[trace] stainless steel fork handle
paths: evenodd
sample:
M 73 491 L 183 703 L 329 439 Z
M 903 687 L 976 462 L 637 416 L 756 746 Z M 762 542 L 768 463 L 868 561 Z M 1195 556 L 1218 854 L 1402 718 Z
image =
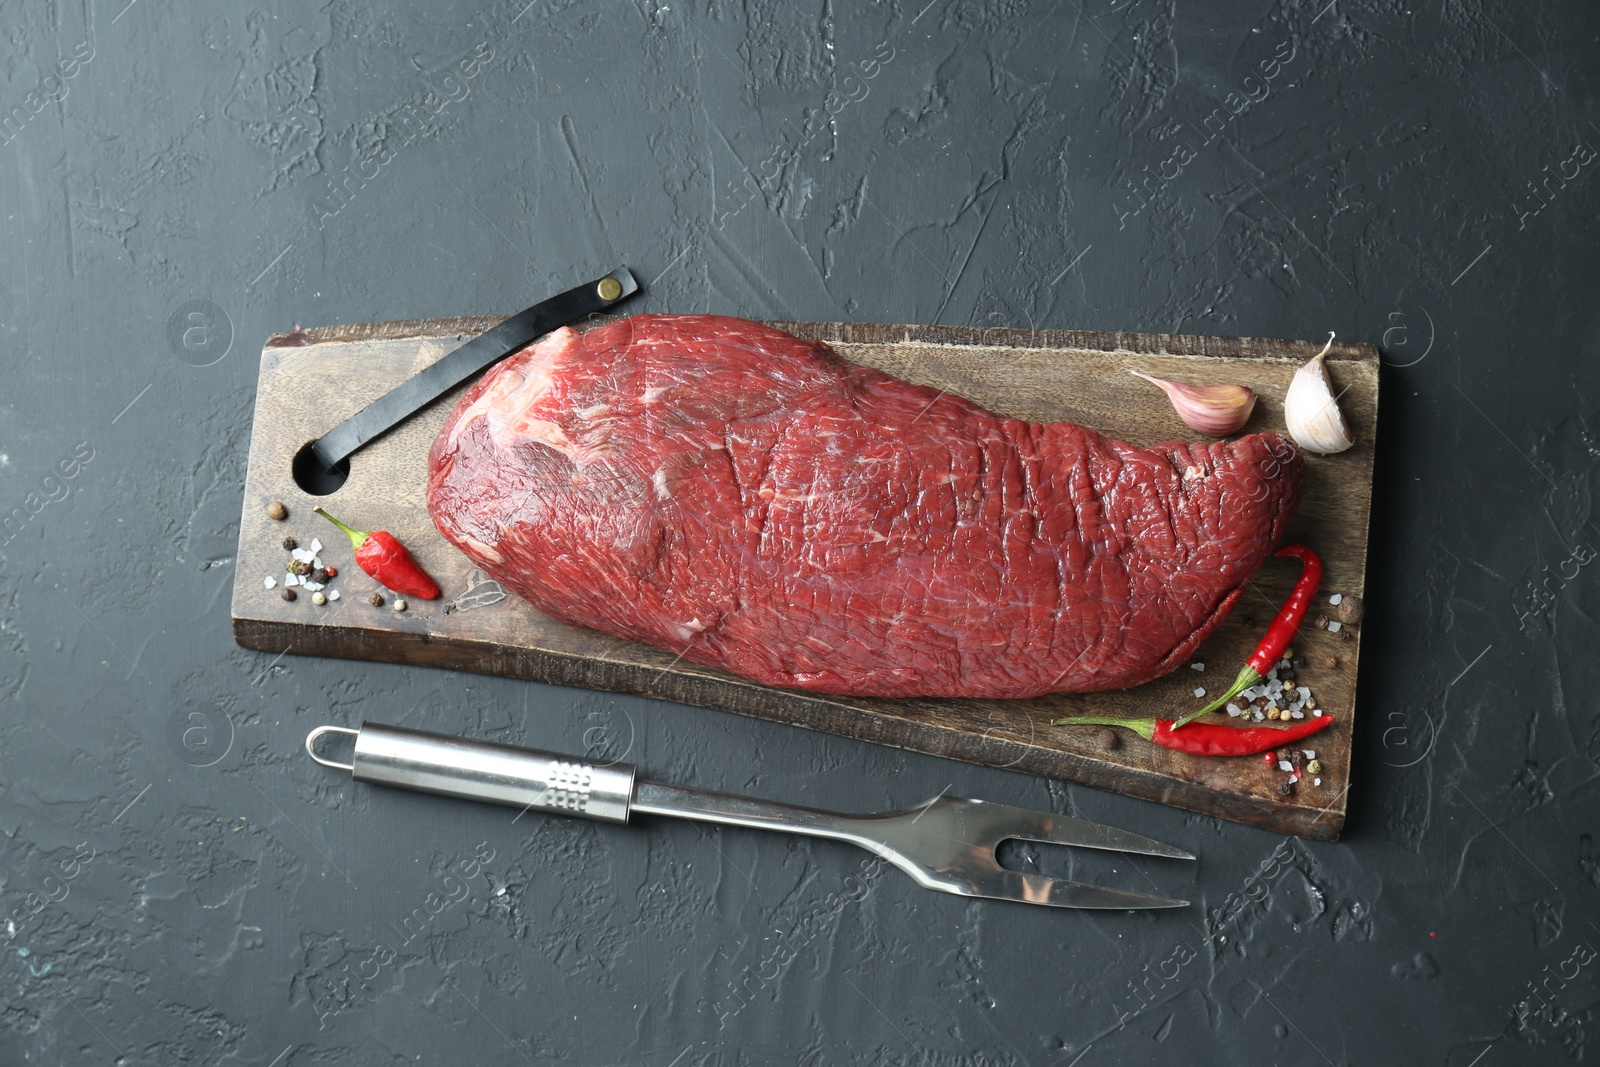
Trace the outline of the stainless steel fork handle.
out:
M 359 730 L 328 726 L 316 728 L 306 738 L 307 753 L 321 765 L 349 770 L 356 780 L 510 806 L 623 823 L 628 821 L 634 794 L 635 768 L 627 764 L 601 764 L 536 750 L 457 738 L 416 730 L 363 722 Z M 349 764 L 332 761 L 317 750 L 317 742 L 326 734 L 342 734 L 355 737 L 353 754 Z

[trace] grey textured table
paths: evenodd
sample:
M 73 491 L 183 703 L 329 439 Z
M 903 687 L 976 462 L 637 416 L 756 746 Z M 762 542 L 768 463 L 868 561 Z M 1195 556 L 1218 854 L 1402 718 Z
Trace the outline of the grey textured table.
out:
M 1564 1063 L 1593 1060 L 1600 946 L 1596 620 L 1597 260 L 1599 16 L 1592 5 L 1206 4 L 917 0 L 910 5 L 506 2 L 389 5 L 27 1 L 8 6 L 0 69 L 0 522 L 1 1063 L 148 1064 L 1172 1064 Z M 1342 338 L 1381 343 L 1387 364 L 1357 756 L 1345 840 L 1316 846 L 1096 792 L 679 706 L 438 672 L 245 653 L 232 644 L 227 610 L 258 348 L 289 326 L 502 312 L 624 262 L 652 285 L 635 308 L 764 317 Z M 842 846 L 676 824 L 609 827 L 352 786 L 299 752 L 308 727 L 367 718 L 630 760 L 671 781 L 869 810 L 951 791 L 1081 814 L 1193 848 L 1199 865 L 1020 852 L 1015 863 L 1194 897 L 1185 913 L 1097 914 L 979 903 L 924 892 Z

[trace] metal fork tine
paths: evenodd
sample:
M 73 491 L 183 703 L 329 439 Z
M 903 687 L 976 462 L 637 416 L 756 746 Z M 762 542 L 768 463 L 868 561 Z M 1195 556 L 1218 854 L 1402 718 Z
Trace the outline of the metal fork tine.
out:
M 1195 856 L 1181 849 L 1135 833 L 1073 817 L 980 801 L 990 827 L 1005 837 L 1058 845 L 1091 848 L 1175 859 L 1194 860 Z
M 1114 910 L 1175 908 L 1188 906 L 1189 901 L 1159 897 L 1107 887 L 1089 885 L 1050 877 L 1001 869 L 1000 873 L 984 880 L 978 891 L 980 896 L 1057 907 Z

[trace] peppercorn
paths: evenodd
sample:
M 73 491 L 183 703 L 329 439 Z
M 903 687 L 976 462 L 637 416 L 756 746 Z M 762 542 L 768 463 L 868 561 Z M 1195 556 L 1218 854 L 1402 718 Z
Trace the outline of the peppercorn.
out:
M 337 568 L 333 566 L 325 566 L 325 570 L 328 578 L 332 578 L 337 576 L 338 572 Z
M 288 510 L 285 504 L 280 501 L 275 501 L 270 502 L 267 508 L 267 513 L 270 518 L 275 521 L 281 521 L 287 518 L 288 514 Z
M 292 536 L 284 537 L 282 544 L 283 549 L 291 552 L 298 548 L 298 540 Z
M 1287 796 L 1292 795 L 1295 791 L 1295 787 L 1292 780 L 1285 780 L 1278 785 L 1278 792 L 1282 795 Z
M 313 604 L 320 606 L 327 604 L 327 597 L 320 591 L 313 592 L 312 600 Z
M 1346 595 L 1336 607 L 1336 614 L 1341 622 L 1347 625 L 1354 625 L 1360 622 L 1364 613 L 1364 606 L 1361 597 L 1350 595 Z
M 1320 760 L 1313 758 L 1308 761 L 1305 765 L 1306 771 L 1313 775 L 1320 775 L 1322 768 Z
M 311 572 L 311 577 L 314 583 L 325 584 L 331 576 L 326 568 L 316 567 Z
M 393 603 L 393 610 L 397 612 L 404 612 L 407 608 L 407 602 L 402 598 L 397 598 Z
M 297 593 L 293 588 L 285 587 L 282 591 L 281 596 L 284 601 L 291 602 L 297 600 Z
M 384 599 L 380 593 L 374 592 L 369 596 L 368 601 L 373 607 L 380 607 L 384 604 Z
M 1305 668 L 1308 664 L 1308 659 L 1302 654 L 1297 654 L 1292 659 L 1292 665 L 1297 669 Z
M 288 569 L 293 573 L 297 575 L 308 575 L 313 569 L 310 563 L 299 560 L 293 560 L 288 564 Z
M 1329 620 L 1326 615 L 1319 615 L 1313 620 L 1313 625 L 1319 629 L 1326 629 Z
M 1119 739 L 1115 731 L 1108 727 L 1101 730 L 1097 735 L 1097 741 L 1100 748 L 1108 751 L 1116 749 L 1119 744 Z

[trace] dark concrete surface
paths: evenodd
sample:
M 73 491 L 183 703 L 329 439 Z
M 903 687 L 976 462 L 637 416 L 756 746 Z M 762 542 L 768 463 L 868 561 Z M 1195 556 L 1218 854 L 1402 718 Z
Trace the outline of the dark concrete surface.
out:
M 0 516 L 0 904 L 0 1064 L 320 1064 L 1438 1064 L 1460 1067 L 1595 1061 L 1600 885 L 1596 529 L 1600 14 L 1593 5 L 1488 2 L 1164 5 L 1153 0 L 918 0 L 912 4 L 502 1 L 450 4 L 10 0 L 0 32 Z M 791 318 L 1349 338 L 1381 344 L 1387 360 L 1357 752 L 1345 840 L 1311 845 L 1114 796 L 684 707 L 479 677 L 244 652 L 231 642 L 228 606 L 258 350 L 269 332 L 305 325 L 509 311 L 624 262 L 652 285 L 635 309 Z M 366 718 L 632 760 L 663 779 L 843 808 L 903 806 L 944 790 L 1080 814 L 1190 847 L 1199 865 L 1021 853 L 1015 862 L 1196 900 L 1185 913 L 1099 914 L 972 902 L 927 892 L 843 846 L 660 822 L 624 829 L 353 786 L 300 753 L 308 727 Z

